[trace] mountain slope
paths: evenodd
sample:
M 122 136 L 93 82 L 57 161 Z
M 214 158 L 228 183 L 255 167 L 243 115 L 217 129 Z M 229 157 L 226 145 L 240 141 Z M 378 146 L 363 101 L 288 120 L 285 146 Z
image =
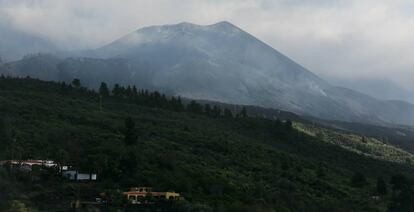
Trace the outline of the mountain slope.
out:
M 157 26 L 144 28 L 125 36 L 110 44 L 96 50 L 96 55 L 108 58 L 115 57 L 128 59 L 131 63 L 143 70 L 151 70 L 151 78 L 152 86 L 166 89 L 187 97 L 245 104 L 249 104 L 284 109 L 299 113 L 327 119 L 381 123 L 387 122 L 391 123 L 414 124 L 414 106 L 381 101 L 352 91 L 332 86 L 279 52 L 228 22 L 221 22 L 207 26 L 202 26 L 186 23 L 175 25 Z
M 211 100 L 229 103 L 252 105 L 286 110 L 302 115 L 311 116 L 325 119 L 368 123 L 384 125 L 389 124 L 397 124 L 414 125 L 414 105 L 406 103 L 379 100 L 351 90 L 333 86 L 308 70 L 246 32 L 227 22 L 221 22 L 213 25 L 203 26 L 187 23 L 180 24 L 148 27 L 138 30 L 96 50 L 81 53 L 88 58 L 62 60 L 55 70 L 55 80 L 63 80 L 68 81 L 76 77 L 81 78 L 88 85 L 94 87 L 98 86 L 101 80 L 109 83 L 134 84 L 140 87 L 160 90 L 173 94 L 191 98 Z M 8 73 L 19 73 L 16 75 L 37 75 L 24 69 L 19 69 L 17 65 L 12 65 L 19 70 L 9 70 Z M 45 67 L 38 67 L 39 70 Z
M 151 71 L 153 86 L 170 88 L 182 95 L 195 98 L 204 98 L 221 101 L 248 104 L 258 104 L 264 106 L 274 106 L 278 104 L 290 109 L 295 108 L 302 109 L 289 102 L 289 98 L 296 102 L 306 93 L 317 97 L 323 94 L 322 89 L 327 86 L 322 80 L 294 62 L 255 38 L 227 22 L 221 22 L 210 26 L 202 26 L 186 23 L 172 25 L 144 28 L 97 50 L 97 55 L 109 58 L 114 57 L 126 58 L 134 65 Z M 283 94 L 285 90 L 290 90 L 291 94 Z

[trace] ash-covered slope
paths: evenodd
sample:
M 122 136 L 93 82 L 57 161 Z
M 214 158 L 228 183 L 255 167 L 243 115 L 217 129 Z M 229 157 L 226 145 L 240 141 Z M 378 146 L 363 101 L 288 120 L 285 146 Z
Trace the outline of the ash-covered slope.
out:
M 377 100 L 350 90 L 334 87 L 271 47 L 235 26 L 227 22 L 221 22 L 213 25 L 203 26 L 187 23 L 174 25 L 156 26 L 143 28 L 95 51 L 96 56 L 107 58 L 117 57 L 127 59 L 142 72 L 134 73 L 134 77 L 150 82 L 150 86 L 174 91 L 178 95 L 194 98 L 207 99 L 242 104 L 249 104 L 284 109 L 303 114 L 324 118 L 350 121 L 383 122 L 414 124 L 414 106 L 397 104 Z M 405 109 L 399 111 L 401 107 Z
M 116 83 L 133 84 L 143 88 L 155 89 L 190 98 L 210 100 L 236 104 L 246 104 L 281 109 L 304 115 L 312 116 L 325 119 L 382 124 L 388 123 L 414 125 L 414 105 L 401 102 L 381 101 L 366 95 L 351 90 L 333 86 L 266 44 L 228 22 L 222 22 L 212 25 L 202 26 L 189 23 L 147 27 L 131 33 L 107 45 L 92 51 L 84 52 L 80 55 L 87 58 L 61 60 L 54 71 L 56 80 L 70 80 L 75 77 L 80 78 L 90 86 L 97 86 L 102 80 L 111 84 Z M 24 60 L 8 66 L 18 70 L 13 71 L 19 75 L 29 75 L 40 76 L 35 73 L 27 73 L 27 69 L 21 69 Z M 30 70 L 36 69 L 32 60 Z M 44 66 L 39 68 L 45 73 Z M 9 67 L 8 73 L 12 72 Z
M 303 112 L 305 107 L 314 107 L 310 104 L 303 105 L 306 100 L 319 99 L 325 96 L 324 89 L 329 86 L 324 81 L 269 46 L 231 24 L 227 22 L 222 22 L 207 26 L 201 26 L 188 23 L 143 28 L 97 50 L 95 55 L 108 58 L 117 57 L 129 59 L 130 63 L 142 70 L 145 76 L 138 76 L 149 80 L 152 86 L 172 90 L 177 94 L 188 97 L 244 104 L 250 104 L 287 109 Z

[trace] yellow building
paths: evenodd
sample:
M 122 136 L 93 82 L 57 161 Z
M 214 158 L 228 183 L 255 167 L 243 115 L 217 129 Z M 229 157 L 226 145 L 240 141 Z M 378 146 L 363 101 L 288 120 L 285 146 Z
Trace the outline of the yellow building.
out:
M 132 204 L 141 204 L 143 199 L 146 197 L 151 197 L 156 199 L 175 200 L 179 200 L 181 196 L 179 193 L 173 192 L 154 192 L 151 187 L 134 187 L 129 190 L 131 191 L 123 192 L 123 194 Z

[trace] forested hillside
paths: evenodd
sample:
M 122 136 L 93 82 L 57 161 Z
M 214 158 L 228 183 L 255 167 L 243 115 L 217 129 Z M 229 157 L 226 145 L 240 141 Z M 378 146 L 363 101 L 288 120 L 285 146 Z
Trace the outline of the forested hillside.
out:
M 192 101 L 185 103 L 178 97 L 168 97 L 157 92 L 140 90 L 134 87 L 123 87 L 118 85 L 109 89 L 104 82 L 98 92 L 83 88 L 80 80 L 74 80 L 72 84 L 46 82 L 27 78 L 19 79 L 0 77 L 0 160 L 48 159 L 73 166 L 82 171 L 98 173 L 98 181 L 87 183 L 75 183 L 64 179 L 52 171 L 43 174 L 38 178 L 20 176 L 6 167 L 0 168 L 0 211 L 20 208 L 36 209 L 40 211 L 69 211 L 70 202 L 79 197 L 79 190 L 105 192 L 113 196 L 113 210 L 123 204 L 120 192 L 134 186 L 151 186 L 160 190 L 173 190 L 181 193 L 185 199 L 176 203 L 173 210 L 180 211 L 404 211 L 413 211 L 414 193 L 411 180 L 407 176 L 414 174 L 410 154 L 370 138 L 360 145 L 353 135 L 344 135 L 351 143 L 338 143 L 331 140 L 343 135 L 325 129 L 316 130 L 287 120 L 248 117 L 246 109 L 235 110 L 202 104 Z M 366 154 L 366 146 L 377 147 L 373 154 Z M 88 193 L 83 191 L 83 198 L 89 198 Z M 384 154 L 389 150 L 396 150 L 391 154 Z

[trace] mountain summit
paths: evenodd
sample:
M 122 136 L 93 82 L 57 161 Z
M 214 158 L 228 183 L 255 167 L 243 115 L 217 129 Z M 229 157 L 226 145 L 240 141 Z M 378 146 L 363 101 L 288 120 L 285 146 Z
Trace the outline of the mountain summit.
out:
M 134 84 L 140 87 L 165 91 L 190 98 L 211 100 L 229 103 L 254 105 L 291 111 L 302 115 L 334 120 L 366 122 L 380 124 L 389 123 L 414 125 L 414 105 L 406 103 L 391 101 L 381 101 L 371 97 L 351 90 L 333 86 L 276 50 L 248 33 L 228 22 L 222 22 L 204 26 L 184 22 L 178 24 L 146 27 L 133 32 L 109 44 L 81 56 L 100 59 L 73 59 L 65 60 L 57 68 L 56 80 L 70 80 L 74 77 L 78 77 L 91 86 L 95 86 L 101 81 L 105 81 L 111 84 L 116 83 Z
M 182 23 L 175 25 L 170 25 L 146 27 L 123 37 L 97 50 L 96 54 L 105 58 L 111 58 L 115 57 L 127 59 L 136 66 L 151 72 L 153 82 L 152 86 L 172 90 L 179 95 L 195 98 L 199 98 L 243 104 L 256 104 L 270 107 L 295 108 L 298 112 L 301 108 L 291 103 L 302 99 L 301 95 L 309 95 L 321 97 L 326 95 L 323 90 L 328 86 L 325 82 L 301 66 L 259 40 L 228 22 L 221 22 L 211 25 L 203 26 L 187 23 Z
M 397 110 L 402 104 L 395 105 L 389 102 L 383 102 L 362 94 L 345 89 L 332 86 L 305 68 L 290 59 L 270 46 L 262 42 L 253 36 L 228 22 L 220 22 L 215 24 L 203 26 L 184 22 L 179 24 L 146 27 L 131 33 L 103 47 L 96 50 L 96 54 L 105 58 L 111 58 L 115 57 L 126 59 L 141 71 L 134 74 L 138 82 L 140 77 L 149 81 L 152 88 L 171 90 L 176 94 L 192 98 L 205 99 L 242 104 L 249 104 L 282 109 L 291 111 L 304 115 L 308 115 L 323 118 L 350 121 L 388 122 L 410 124 L 414 123 L 414 106 L 410 106 L 407 114 L 403 115 Z

